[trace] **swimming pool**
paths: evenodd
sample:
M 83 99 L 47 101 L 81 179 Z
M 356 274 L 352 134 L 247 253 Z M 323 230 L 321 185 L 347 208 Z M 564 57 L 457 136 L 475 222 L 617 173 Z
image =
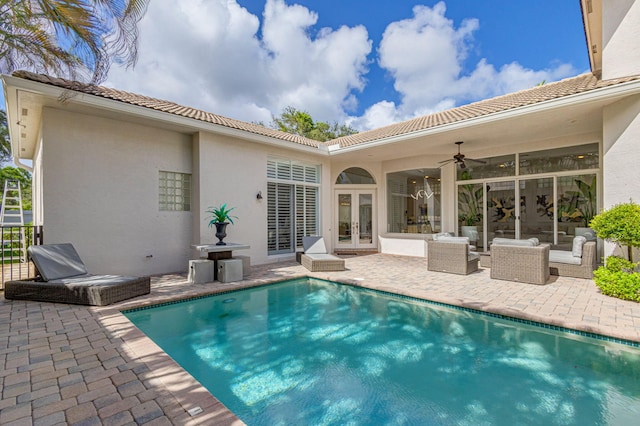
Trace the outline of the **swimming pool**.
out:
M 634 424 L 640 411 L 640 349 L 630 346 L 427 302 L 314 279 L 301 279 L 124 313 L 128 318 L 248 425 L 335 424 L 371 425 L 432 424 L 506 425 L 521 424 Z

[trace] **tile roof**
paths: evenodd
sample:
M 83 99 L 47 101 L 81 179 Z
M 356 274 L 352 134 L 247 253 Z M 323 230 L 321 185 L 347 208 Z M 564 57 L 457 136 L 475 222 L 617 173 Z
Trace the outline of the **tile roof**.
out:
M 636 76 L 607 80 L 598 80 L 592 73 L 586 73 L 578 76 L 516 92 L 480 101 L 408 120 L 383 127 L 331 140 L 328 144 L 343 147 L 353 146 L 361 143 L 370 142 L 423 130 L 485 116 L 564 97 L 635 80 L 640 80 L 640 76 Z
M 52 77 L 42 74 L 38 74 L 26 71 L 15 71 L 13 76 L 87 94 L 122 102 L 188 118 L 269 137 L 312 147 L 317 147 L 324 144 L 323 143 L 297 135 L 283 132 L 255 124 L 229 118 L 194 108 L 181 105 L 171 102 L 115 89 Z
M 636 80 L 640 80 L 640 75 L 608 80 L 599 80 L 590 72 L 581 75 L 559 81 L 445 110 L 383 127 L 339 138 L 326 142 L 326 145 L 336 145 L 346 147 L 411 133 L 532 105 L 543 102 Z M 194 108 L 184 106 L 171 102 L 109 88 L 72 81 L 24 71 L 17 71 L 12 74 L 17 77 L 52 85 L 66 89 L 97 96 L 197 120 L 312 147 L 319 147 L 325 143 L 267 128 L 259 125 L 228 118 Z

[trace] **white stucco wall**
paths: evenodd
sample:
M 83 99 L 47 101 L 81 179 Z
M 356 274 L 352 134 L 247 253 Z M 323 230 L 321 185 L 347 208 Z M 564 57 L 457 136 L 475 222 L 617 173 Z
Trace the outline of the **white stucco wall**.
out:
M 640 137 L 640 95 L 613 104 L 605 108 L 603 115 L 604 119 L 603 130 L 603 182 L 604 200 L 603 207 L 608 208 L 616 204 L 632 201 L 636 203 L 640 203 Z M 605 245 L 605 256 L 611 255 L 616 247 L 610 243 Z
M 269 157 L 300 161 L 312 164 L 320 164 L 322 168 L 322 184 L 320 192 L 320 226 L 322 234 L 327 238 L 327 244 L 330 245 L 331 215 L 330 166 L 327 158 L 316 155 L 297 152 L 211 133 L 201 133 L 193 138 L 194 152 L 199 152 L 199 158 L 194 160 L 194 168 L 198 171 L 200 180 L 199 197 L 199 210 L 194 212 L 194 243 L 203 244 L 213 244 L 218 241 L 215 235 L 215 228 L 208 228 L 210 216 L 204 211 L 213 206 L 218 206 L 224 203 L 234 208 L 232 214 L 236 216 L 235 224 L 227 226 L 225 242 L 249 244 L 252 248 L 236 253 L 251 256 L 252 264 L 261 264 L 293 259 L 296 254 L 269 256 L 267 244 L 267 161 Z M 256 196 L 261 190 L 263 197 L 260 201 Z M 191 256 L 198 256 L 194 251 Z
M 188 248 L 192 238 L 192 212 L 159 211 L 158 200 L 159 170 L 191 173 L 191 138 L 186 135 L 146 126 L 49 108 L 43 109 L 42 180 L 45 243 L 72 242 L 91 272 L 142 275 L 186 270 L 190 253 Z
M 640 74 L 640 2 L 633 0 L 604 0 L 603 5 L 603 28 L 602 79 L 609 79 Z

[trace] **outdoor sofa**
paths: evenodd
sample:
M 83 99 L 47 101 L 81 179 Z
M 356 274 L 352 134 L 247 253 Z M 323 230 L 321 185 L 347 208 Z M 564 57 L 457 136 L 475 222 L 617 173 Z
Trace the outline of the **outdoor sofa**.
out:
M 445 235 L 443 236 L 434 236 L 436 239 L 427 242 L 427 269 L 430 271 L 451 273 L 465 275 L 478 270 L 478 265 L 480 258 L 478 254 L 472 251 L 467 237 L 454 237 Z
M 333 255 L 327 253 L 326 246 L 323 237 L 317 236 L 305 236 L 303 239 L 303 244 L 304 252 L 301 256 L 301 264 L 311 272 L 332 271 L 341 271 L 345 270 L 345 260 Z
M 31 279 L 5 282 L 4 294 L 6 299 L 27 300 L 100 306 L 107 305 L 138 296 L 150 293 L 150 277 L 139 277 L 116 275 L 90 275 L 72 244 L 64 243 L 29 247 L 28 252 L 39 275 L 38 277 Z
M 542 285 L 546 283 L 550 277 L 549 258 L 550 247 L 546 244 L 539 244 L 538 240 L 534 238 L 526 240 L 521 240 L 502 238 L 494 238 L 491 247 L 491 267 L 490 278 L 496 279 L 521 282 Z

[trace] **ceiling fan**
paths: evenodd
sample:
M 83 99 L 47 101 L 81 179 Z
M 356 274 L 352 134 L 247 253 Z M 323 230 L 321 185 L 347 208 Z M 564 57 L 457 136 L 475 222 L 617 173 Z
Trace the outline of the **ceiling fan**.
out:
M 461 152 L 461 144 L 463 144 L 463 141 L 459 141 L 454 143 L 458 146 L 458 153 L 454 155 L 452 159 L 440 161 L 441 167 L 452 162 L 456 162 L 454 163 L 459 165 L 461 169 L 467 168 L 466 167 L 465 161 L 470 161 L 479 163 L 486 164 L 486 161 L 468 158 L 463 154 Z

